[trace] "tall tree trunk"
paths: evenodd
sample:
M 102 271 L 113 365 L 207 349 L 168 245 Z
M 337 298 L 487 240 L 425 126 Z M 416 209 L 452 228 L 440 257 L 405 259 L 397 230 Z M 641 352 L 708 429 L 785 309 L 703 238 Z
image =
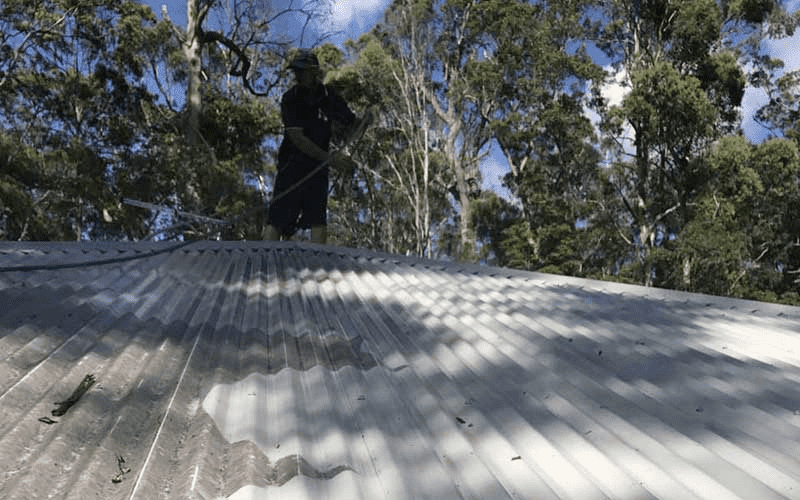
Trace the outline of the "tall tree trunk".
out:
M 186 180 L 186 199 L 182 200 L 188 209 L 196 209 L 201 203 L 201 197 L 198 191 L 198 173 L 201 163 L 198 159 L 198 149 L 201 145 L 200 120 L 202 109 L 201 78 L 202 66 L 202 48 L 201 39 L 203 14 L 200 9 L 200 0 L 187 0 L 187 20 L 186 37 L 182 48 L 188 64 L 188 84 L 185 107 L 185 135 L 188 148 L 185 161 L 188 169 Z
M 446 154 L 451 163 L 455 178 L 456 200 L 460 207 L 459 242 L 457 257 L 462 260 L 474 260 L 474 235 L 469 226 L 471 207 L 469 195 L 471 189 L 469 183 L 470 176 L 464 165 L 463 155 L 458 151 L 457 142 L 462 130 L 462 122 L 454 110 L 456 106 L 451 104 L 451 109 L 442 115 L 446 120 L 449 130 L 445 148 Z
M 189 146 L 193 148 L 199 145 L 199 126 L 202 101 L 200 89 L 201 77 L 201 62 L 200 17 L 199 0 L 187 0 L 187 19 L 186 40 L 183 46 L 183 50 L 189 65 L 188 89 L 186 98 L 187 124 L 186 136 Z
M 423 195 L 424 205 L 423 222 L 424 242 L 423 255 L 431 258 L 432 243 L 431 232 L 431 213 L 429 187 L 430 169 L 430 162 L 428 142 L 428 132 L 426 129 L 425 134 L 425 143 L 423 165 Z

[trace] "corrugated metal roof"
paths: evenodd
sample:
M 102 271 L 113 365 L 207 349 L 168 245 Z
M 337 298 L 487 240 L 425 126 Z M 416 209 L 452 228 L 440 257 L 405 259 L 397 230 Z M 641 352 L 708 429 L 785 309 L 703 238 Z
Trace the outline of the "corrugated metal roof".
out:
M 199 242 L 191 243 L 2 243 L 0 256 L 0 498 L 139 499 L 598 499 L 800 499 L 800 309 L 616 284 L 292 243 Z

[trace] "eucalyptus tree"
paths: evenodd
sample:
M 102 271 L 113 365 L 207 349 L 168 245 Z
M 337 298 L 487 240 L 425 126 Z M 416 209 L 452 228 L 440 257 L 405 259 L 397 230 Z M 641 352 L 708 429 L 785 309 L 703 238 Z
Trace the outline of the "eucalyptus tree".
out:
M 768 91 L 769 101 L 756 112 L 756 120 L 768 129 L 773 136 L 790 138 L 800 145 L 800 69 L 776 76 L 776 71 L 762 72 L 755 81 Z M 774 71 L 783 68 L 782 61 L 773 61 Z M 800 23 L 800 9 L 797 16 Z
M 434 12 L 417 3 L 416 8 L 409 6 L 405 8 L 390 7 L 385 20 L 392 25 L 392 44 L 381 44 L 374 35 L 362 38 L 364 45 L 359 61 L 363 61 L 366 82 L 383 82 L 381 86 L 371 85 L 371 89 L 365 89 L 380 109 L 382 118 L 376 129 L 377 150 L 382 153 L 378 164 L 382 166 L 373 182 L 397 192 L 408 212 L 414 252 L 420 255 L 432 256 L 435 221 L 444 218 L 448 185 L 452 183 L 454 176 L 446 166 L 441 146 L 446 127 L 430 103 L 431 87 L 430 63 L 428 49 L 433 45 L 435 33 L 429 28 Z
M 480 163 L 491 141 L 496 139 L 513 168 L 509 181 L 525 205 L 526 223 L 536 227 L 538 233 L 534 238 L 524 237 L 549 254 L 563 234 L 544 234 L 556 227 L 573 231 L 577 212 L 575 199 L 586 197 L 597 155 L 587 143 L 592 134 L 590 122 L 583 114 L 582 102 L 588 96 L 591 80 L 600 80 L 602 73 L 585 52 L 570 45 L 581 35 L 581 15 L 585 3 L 569 2 L 550 5 L 529 1 L 417 0 L 397 0 L 388 7 L 384 21 L 375 29 L 375 35 L 410 78 L 415 104 L 420 111 L 409 115 L 421 130 L 428 131 L 433 124 L 436 135 L 411 145 L 422 154 L 423 166 L 431 138 L 448 163 L 450 190 L 457 211 L 457 256 L 473 260 L 476 237 L 472 213 L 476 206 L 472 201 L 480 196 Z M 573 198 L 558 207 L 550 205 L 563 199 L 565 189 Z M 533 267 L 541 267 L 547 259 L 539 259 Z
M 459 235 L 457 256 L 466 260 L 474 260 L 477 256 L 475 246 L 476 236 L 470 225 L 472 206 L 471 201 L 479 196 L 482 177 L 480 165 L 485 150 L 492 138 L 490 122 L 487 118 L 498 103 L 494 87 L 481 77 L 475 78 L 475 64 L 485 56 L 485 36 L 476 20 L 485 15 L 498 15 L 483 2 L 475 0 L 446 0 L 439 7 L 440 13 L 436 28 L 437 39 L 433 48 L 435 85 L 429 99 L 438 117 L 445 125 L 446 132 L 443 142 L 442 149 L 448 160 L 454 176 L 451 189 L 459 210 Z
M 240 77 L 244 88 L 253 95 L 266 96 L 278 85 L 281 74 L 279 70 L 289 48 L 303 42 L 306 30 L 310 24 L 326 13 L 327 0 L 306 0 L 301 2 L 277 0 L 186 0 L 186 28 L 172 24 L 185 69 L 186 93 L 186 134 L 191 145 L 199 145 L 203 139 L 199 135 L 199 124 L 202 107 L 202 96 L 201 85 L 204 78 L 204 62 L 209 51 L 222 50 L 224 61 L 228 64 L 227 71 L 231 76 Z M 296 34 L 277 27 L 287 25 L 298 28 Z M 162 16 L 171 23 L 167 9 L 162 7 Z M 216 13 L 220 16 L 212 23 L 212 13 Z
M 404 88 L 416 108 L 413 112 L 423 121 L 419 124 L 425 132 L 437 130 L 436 138 L 430 132 L 427 138 L 411 146 L 418 147 L 419 161 L 424 175 L 426 161 L 430 164 L 430 145 L 433 141 L 447 160 L 453 205 L 457 208 L 456 221 L 458 237 L 454 252 L 458 258 L 475 259 L 475 238 L 469 224 L 471 207 L 470 200 L 479 192 L 481 152 L 491 138 L 488 123 L 481 114 L 481 109 L 490 102 L 483 100 L 484 95 L 472 93 L 467 80 L 467 66 L 478 57 L 477 34 L 469 27 L 479 2 L 455 0 L 396 0 L 387 7 L 384 19 L 374 30 L 374 35 L 383 45 L 385 50 L 402 65 L 400 88 Z M 426 199 L 424 194 L 418 198 Z
M 332 194 L 332 237 L 343 244 L 368 247 L 387 251 L 432 256 L 436 228 L 433 222 L 448 211 L 446 179 L 449 175 L 441 154 L 435 146 L 437 137 L 441 137 L 441 129 L 426 97 L 426 74 L 417 51 L 422 45 L 412 43 L 406 46 L 407 53 L 389 49 L 370 33 L 347 43 L 350 55 L 346 63 L 336 65 L 328 74 L 328 83 L 334 85 L 357 114 L 370 113 L 375 119 L 356 143 L 349 146 L 348 151 L 362 165 L 354 172 L 334 172 L 334 188 Z M 406 23 L 404 27 L 415 31 L 416 23 Z M 325 61 L 324 45 L 318 52 Z M 408 34 L 399 30 L 394 39 Z
M 594 63 L 580 42 L 586 35 L 585 17 L 588 3 L 578 1 L 551 3 L 524 1 L 496 1 L 477 3 L 469 28 L 478 35 L 480 56 L 467 64 L 466 79 L 470 95 L 484 95 L 480 114 L 489 123 L 492 134 L 508 162 L 510 169 L 506 182 L 521 203 L 524 224 L 518 225 L 504 238 L 505 244 L 519 247 L 515 254 L 526 255 L 526 267 L 566 273 L 586 273 L 580 242 L 588 233 L 576 227 L 576 221 L 590 219 L 589 197 L 596 184 L 599 157 L 595 145 L 594 133 L 586 108 L 598 105 L 600 84 L 604 76 L 602 69 Z
M 698 156 L 707 151 L 714 141 L 737 128 L 739 120 L 738 114 L 746 80 L 741 64 L 743 57 L 752 54 L 740 40 L 753 41 L 766 20 L 781 19 L 779 3 L 773 1 L 749 0 L 722 3 L 715 0 L 616 0 L 602 4 L 605 20 L 600 45 L 618 69 L 629 77 L 630 91 L 620 106 L 614 107 L 605 114 L 604 127 L 612 160 L 608 180 L 626 210 L 617 225 L 629 228 L 619 235 L 629 243 L 627 253 L 618 257 L 621 264 L 632 260 L 638 282 L 649 285 L 657 283 L 666 276 L 656 273 L 657 248 L 665 248 L 686 223 L 691 204 L 698 193 Z
M 116 237 L 120 234 L 134 234 L 142 231 L 140 221 L 120 216 L 109 176 L 140 143 L 145 132 L 147 111 L 153 104 L 143 80 L 144 52 L 156 39 L 155 20 L 149 8 L 132 1 L 108 1 L 78 2 L 63 0 L 32 2 L 10 0 L 0 5 L 0 51 L 3 55 L 0 64 L 0 192 L 3 212 L 0 224 L 3 238 L 69 239 Z
M 800 207 L 800 157 L 796 143 L 787 139 L 770 139 L 759 145 L 751 145 L 741 136 L 732 135 L 722 138 L 704 159 L 708 177 L 691 211 L 692 216 L 678 239 L 676 250 L 685 267 L 676 271 L 673 279 L 677 287 L 699 292 L 800 304 L 798 286 L 800 275 L 800 224 L 796 216 Z
M 209 130 L 219 130 L 222 123 L 208 127 L 213 116 L 212 110 L 219 105 L 227 107 L 225 103 L 211 101 L 222 99 L 234 102 L 236 106 L 228 110 L 250 116 L 250 125 L 256 126 L 264 141 L 269 134 L 278 132 L 279 120 L 275 111 L 285 75 L 284 61 L 291 47 L 306 42 L 307 28 L 327 13 L 328 0 L 186 0 L 186 27 L 181 27 L 172 22 L 166 7 L 162 8 L 162 19 L 170 26 L 172 37 L 162 61 L 154 64 L 154 73 L 161 73 L 162 79 L 171 82 L 159 85 L 165 97 L 178 85 L 183 89 L 182 107 L 178 110 L 178 147 L 172 149 L 179 167 L 182 184 L 173 197 L 179 205 L 198 212 L 219 214 L 231 211 L 231 206 L 220 208 L 221 196 L 210 191 L 221 174 L 230 185 L 243 182 L 242 172 L 236 172 L 232 163 L 226 165 L 213 144 L 217 137 L 207 134 Z M 264 180 L 256 169 L 246 173 L 248 177 Z M 253 121 L 255 113 L 262 113 L 268 117 L 264 122 Z M 244 130 L 227 130 L 227 134 L 248 133 Z M 246 162 L 238 161 L 238 166 L 243 167 Z

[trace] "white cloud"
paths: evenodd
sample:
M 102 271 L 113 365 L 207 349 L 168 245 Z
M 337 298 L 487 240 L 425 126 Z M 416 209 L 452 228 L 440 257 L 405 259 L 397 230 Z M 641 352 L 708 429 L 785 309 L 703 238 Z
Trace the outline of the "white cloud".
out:
M 768 103 L 768 96 L 763 90 L 748 86 L 745 90 L 741 106 L 742 114 L 742 128 L 747 138 L 754 143 L 759 143 L 767 137 L 769 131 L 755 121 L 754 115 L 757 110 Z M 779 74 L 792 71 L 800 70 L 800 29 L 790 38 L 764 41 L 762 45 L 763 52 L 784 61 L 784 68 Z M 800 0 L 794 0 L 794 11 L 800 6 Z M 790 6 L 787 10 L 793 10 Z
M 605 72 L 609 77 L 605 84 L 601 90 L 601 94 L 606 101 L 607 108 L 614 106 L 620 106 L 624 98 L 631 92 L 631 86 L 629 76 L 625 68 L 616 69 L 609 65 L 604 68 Z M 631 154 L 634 152 L 633 142 L 634 136 L 633 130 L 629 123 L 625 122 L 623 126 L 622 136 L 621 138 L 624 152 Z M 594 125 L 598 135 L 602 135 L 599 129 L 599 125 L 601 118 L 599 114 L 593 110 L 585 108 L 584 113 Z M 610 152 L 606 152 L 606 163 L 615 160 L 610 157 Z
M 621 68 L 615 72 L 614 67 L 608 66 L 604 68 L 607 74 L 611 77 L 609 83 L 607 83 L 601 91 L 602 96 L 607 100 L 608 106 L 616 106 L 621 105 L 623 99 L 630 91 L 630 84 L 627 72 L 624 68 Z
M 339 0 L 333 3 L 332 8 L 332 21 L 337 28 L 342 28 L 347 26 L 354 14 L 354 7 L 352 2 Z
M 371 20 L 376 14 L 381 13 L 389 5 L 389 0 L 334 0 L 332 4 L 332 19 L 335 29 L 346 29 L 350 27 L 354 24 L 357 24 L 359 28 L 363 28 L 365 22 Z
M 624 68 L 616 70 L 610 65 L 603 68 L 608 76 L 607 80 L 601 90 L 601 95 L 606 101 L 608 107 L 621 105 L 624 98 L 630 91 L 630 85 L 627 73 Z M 597 112 L 584 106 L 584 115 L 596 126 L 598 126 L 601 118 Z

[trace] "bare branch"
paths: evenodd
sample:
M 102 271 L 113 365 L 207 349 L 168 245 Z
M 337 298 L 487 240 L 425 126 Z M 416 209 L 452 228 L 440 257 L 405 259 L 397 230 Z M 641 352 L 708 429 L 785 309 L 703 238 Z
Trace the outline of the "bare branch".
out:
M 634 243 L 627 237 L 626 237 L 622 230 L 615 224 L 616 228 L 622 238 L 628 245 L 632 245 Z
M 765 245 L 765 247 L 763 251 L 761 253 L 755 260 L 755 262 L 756 262 L 760 261 L 769 250 L 769 246 L 767 245 Z
M 2 88 L 8 80 L 9 76 L 14 68 L 21 54 L 30 40 L 34 35 L 49 34 L 59 35 L 51 29 L 63 24 L 68 16 L 73 14 L 77 11 L 77 7 L 74 7 L 64 12 L 62 16 L 51 24 L 38 30 L 33 30 L 28 33 L 14 51 L 14 52 L 8 67 L 8 71 L 4 72 L 2 79 L 0 82 L 0 88 Z
M 185 33 L 173 23 L 169 15 L 166 5 L 163 5 L 161 12 L 162 19 L 167 22 L 169 26 L 172 31 L 176 36 L 181 44 L 186 43 L 186 33 Z
M 253 89 L 248 79 L 248 75 L 251 65 L 251 63 L 246 51 L 233 41 L 217 31 L 206 32 L 201 29 L 201 42 L 216 42 L 222 44 L 237 56 L 237 60 L 229 71 L 232 76 L 241 76 L 244 87 L 252 94 L 258 96 L 267 96 L 277 82 L 269 86 L 267 92 L 259 92 Z
M 29 32 L 26 36 L 20 45 L 14 50 L 14 54 L 9 64 L 8 71 L 4 73 L 2 78 L 0 81 L 0 88 L 2 88 L 7 81 L 9 76 L 16 65 L 16 61 L 17 62 L 22 49 L 27 43 L 32 36 L 34 32 Z
M 159 91 L 165 99 L 168 107 L 170 111 L 177 112 L 173 105 L 173 101 L 171 93 L 166 90 L 162 84 L 158 74 L 158 69 L 155 61 L 150 60 L 151 69 L 153 74 L 153 78 L 156 84 Z
M 266 83 L 266 91 L 256 91 L 248 75 L 253 64 L 250 51 L 255 47 L 269 46 L 278 52 L 283 52 L 290 43 L 286 40 L 265 40 L 261 35 L 268 30 L 269 26 L 284 17 L 291 14 L 299 14 L 305 18 L 300 37 L 301 44 L 306 31 L 317 15 L 310 1 L 297 6 L 293 0 L 286 7 L 271 14 L 267 17 L 247 21 L 247 29 L 250 33 L 245 41 L 238 40 L 239 36 L 243 34 L 243 19 L 252 15 L 240 13 L 238 8 L 234 9 L 233 29 L 226 34 L 219 31 L 206 31 L 202 29 L 203 22 L 215 1 L 206 0 L 201 6 L 198 16 L 198 37 L 202 43 L 218 43 L 230 51 L 235 57 L 229 71 L 230 76 L 241 77 L 244 88 L 252 95 L 264 97 L 269 95 L 281 80 L 280 74 L 274 81 Z
M 200 27 L 202 26 L 208 14 L 209 13 L 214 2 L 214 0 L 209 0 L 205 2 L 198 2 L 201 4 L 198 10 L 197 17 L 197 26 Z
M 659 222 L 660 221 L 665 217 L 676 210 L 681 207 L 681 203 L 678 203 L 678 204 L 670 208 L 655 218 L 655 222 Z

